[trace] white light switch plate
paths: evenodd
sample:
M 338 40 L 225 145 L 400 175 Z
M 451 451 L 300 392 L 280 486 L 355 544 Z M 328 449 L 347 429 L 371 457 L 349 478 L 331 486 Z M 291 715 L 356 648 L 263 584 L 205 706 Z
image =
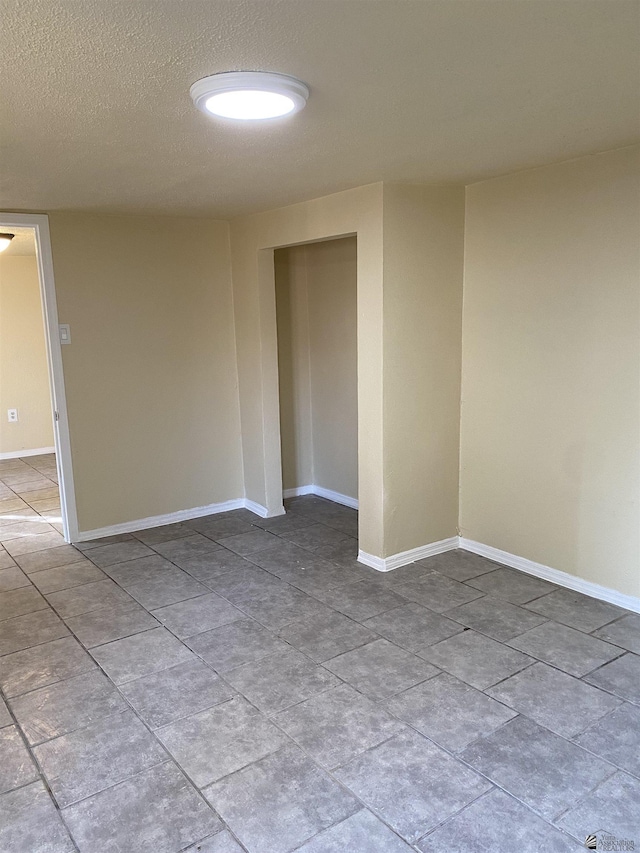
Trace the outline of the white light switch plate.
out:
M 60 324 L 59 326 L 60 344 L 70 344 L 71 342 L 70 328 L 69 324 Z

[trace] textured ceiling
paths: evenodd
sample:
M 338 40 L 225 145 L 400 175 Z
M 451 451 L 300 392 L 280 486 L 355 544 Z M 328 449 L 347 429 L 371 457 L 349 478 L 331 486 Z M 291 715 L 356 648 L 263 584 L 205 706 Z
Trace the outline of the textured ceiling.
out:
M 468 183 L 509 172 L 630 144 L 640 139 L 640 3 L 636 0 L 228 0 L 65 0 L 4 0 L 0 33 L 0 209 L 67 209 L 198 214 L 227 218 L 375 181 Z M 237 70 L 275 70 L 302 78 L 312 91 L 304 112 L 276 123 L 250 126 L 208 119 L 193 108 L 188 92 L 191 82 L 214 72 Z

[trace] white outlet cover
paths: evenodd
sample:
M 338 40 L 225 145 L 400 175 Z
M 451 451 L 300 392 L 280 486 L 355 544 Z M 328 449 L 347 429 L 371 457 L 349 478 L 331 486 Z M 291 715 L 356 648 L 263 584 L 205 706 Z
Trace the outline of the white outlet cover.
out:
M 9 409 L 7 410 L 8 418 L 8 422 L 18 422 L 18 410 L 16 409 Z

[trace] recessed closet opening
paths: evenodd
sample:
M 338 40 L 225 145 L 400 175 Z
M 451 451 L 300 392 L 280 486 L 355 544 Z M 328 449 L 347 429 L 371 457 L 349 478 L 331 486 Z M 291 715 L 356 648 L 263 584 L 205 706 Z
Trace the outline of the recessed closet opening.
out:
M 358 505 L 357 243 L 355 235 L 341 238 L 278 249 L 274 251 L 276 305 L 283 498 L 313 494 L 356 509 Z

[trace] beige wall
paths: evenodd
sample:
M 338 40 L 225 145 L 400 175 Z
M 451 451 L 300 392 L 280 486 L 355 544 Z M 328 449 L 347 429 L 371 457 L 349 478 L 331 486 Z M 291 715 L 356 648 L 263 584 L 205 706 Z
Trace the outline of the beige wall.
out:
M 62 348 L 79 522 L 81 531 L 242 497 L 243 489 L 228 233 L 228 224 L 208 220 L 162 217 L 53 214 L 49 216 L 60 323 L 70 323 L 72 344 Z
M 358 499 L 357 392 L 357 238 L 344 238 L 277 250 L 275 254 L 283 482 L 284 489 L 313 484 Z
M 36 260 L 34 256 L 0 256 L 0 453 L 6 453 L 52 447 L 54 443 L 52 420 L 52 410 L 39 279 Z M 10 408 L 18 408 L 18 423 L 8 423 L 6 410 Z
M 236 220 L 231 223 L 231 238 L 245 484 L 247 497 L 275 512 L 282 506 L 282 492 L 275 295 L 273 248 L 356 234 L 358 241 L 357 255 L 359 463 L 360 548 L 378 556 L 384 551 L 383 500 L 382 391 L 382 243 L 382 184 L 374 184 L 296 205 Z
M 473 185 L 467 191 L 463 358 L 460 524 L 462 535 L 634 596 L 640 595 L 640 253 L 640 150 L 637 146 Z
M 464 231 L 464 189 L 456 188 L 421 187 L 384 184 L 384 417 L 385 557 L 457 535 L 458 509 L 459 422 Z

